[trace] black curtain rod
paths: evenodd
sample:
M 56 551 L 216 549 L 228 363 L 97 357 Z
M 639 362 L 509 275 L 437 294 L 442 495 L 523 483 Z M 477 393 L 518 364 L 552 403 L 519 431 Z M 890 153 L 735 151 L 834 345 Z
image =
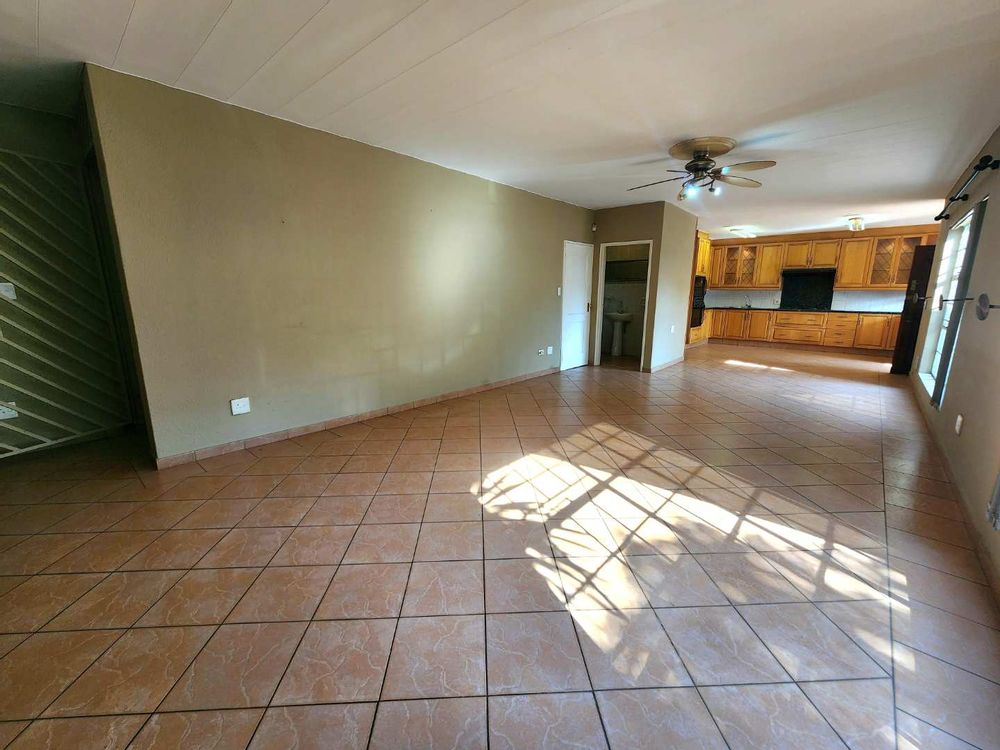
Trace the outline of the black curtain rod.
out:
M 987 169 L 997 170 L 1000 166 L 1000 160 L 994 158 L 990 155 L 984 155 L 972 168 L 972 172 L 962 186 L 957 190 L 955 194 L 949 198 L 945 206 L 939 214 L 934 217 L 934 221 L 948 220 L 952 217 L 947 213 L 948 209 L 953 203 L 961 201 L 967 201 L 969 196 L 966 190 L 979 174 Z

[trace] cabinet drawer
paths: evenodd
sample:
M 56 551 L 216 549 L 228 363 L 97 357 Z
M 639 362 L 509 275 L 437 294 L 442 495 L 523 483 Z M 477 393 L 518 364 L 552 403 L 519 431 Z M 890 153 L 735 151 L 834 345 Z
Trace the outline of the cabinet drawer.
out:
M 798 343 L 809 343 L 818 344 L 822 342 L 823 336 L 823 331 L 818 328 L 808 329 L 780 327 L 776 326 L 773 330 L 772 339 L 776 341 L 784 341 Z
M 848 331 L 832 331 L 828 329 L 825 333 L 823 339 L 823 344 L 827 346 L 852 347 L 854 342 L 854 332 L 853 327 Z
M 802 327 L 823 326 L 825 321 L 825 315 L 821 313 L 779 312 L 775 314 L 775 325 L 781 325 Z
M 827 330 L 834 329 L 850 329 L 852 332 L 857 325 L 859 316 L 857 313 L 829 313 L 827 316 Z

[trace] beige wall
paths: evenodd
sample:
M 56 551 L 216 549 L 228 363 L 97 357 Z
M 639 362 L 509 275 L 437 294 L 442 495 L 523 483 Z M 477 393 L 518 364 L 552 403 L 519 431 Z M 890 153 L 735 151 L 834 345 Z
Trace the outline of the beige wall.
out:
M 917 371 L 931 305 L 926 306 L 912 374 L 914 390 L 933 434 L 944 452 L 981 547 L 987 554 L 994 584 L 1000 581 L 1000 532 L 994 531 L 986 519 L 985 509 L 1000 471 L 1000 388 L 996 385 L 1000 371 L 1000 310 L 994 310 L 986 321 L 978 321 L 972 302 L 966 306 L 960 327 L 946 392 L 940 410 L 932 408 Z M 977 297 L 985 291 L 995 303 L 1000 301 L 1000 206 L 995 195 L 987 206 L 970 283 L 970 296 Z M 968 191 L 970 198 L 967 203 L 955 203 L 950 210 L 952 219 L 941 223 L 940 241 L 943 245 L 948 229 L 981 199 L 1000 190 L 1000 171 L 985 171 Z M 1000 155 L 1000 133 L 998 129 L 974 160 L 985 154 Z M 953 430 L 957 414 L 964 414 L 962 434 L 957 436 Z M 968 174 L 967 169 L 948 193 L 952 196 Z M 939 256 L 937 252 L 931 278 L 937 278 Z
M 599 210 L 595 212 L 596 231 L 595 236 L 594 291 L 594 311 L 598 313 L 600 248 L 602 244 L 640 240 L 653 241 L 650 259 L 650 283 L 647 291 L 646 334 L 641 369 L 653 370 L 683 358 L 696 230 L 698 218 L 664 201 Z M 597 339 L 599 317 L 595 313 L 591 322 L 592 341 Z
M 657 280 L 655 318 L 651 345 L 650 364 L 652 370 L 683 359 L 691 294 L 692 269 L 696 244 L 697 217 L 671 204 L 665 204 L 660 255 L 655 275 Z
M 87 76 L 94 128 L 105 170 L 134 325 L 157 456 L 164 457 L 522 375 L 559 365 L 560 297 L 563 240 L 592 241 L 590 211 L 139 79 L 88 65 Z M 237 417 L 229 414 L 229 399 L 249 395 L 253 412 Z M 553 344 L 554 355 L 539 357 L 536 350 Z

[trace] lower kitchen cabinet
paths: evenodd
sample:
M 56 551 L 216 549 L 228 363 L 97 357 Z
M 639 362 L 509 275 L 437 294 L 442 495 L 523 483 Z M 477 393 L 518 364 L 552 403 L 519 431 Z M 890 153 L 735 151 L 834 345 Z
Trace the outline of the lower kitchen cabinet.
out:
M 768 341 L 771 334 L 771 325 L 773 314 L 769 311 L 751 310 L 746 313 L 747 318 L 746 337 L 749 340 Z
M 897 338 L 900 316 L 895 314 L 881 314 L 832 312 L 828 313 L 764 310 L 716 309 L 711 311 L 711 323 L 704 324 L 702 337 L 829 346 L 829 347 L 892 350 Z
M 887 348 L 887 342 L 892 318 L 897 316 L 887 315 L 865 314 L 860 316 L 855 332 L 853 347 L 859 348 L 882 349 Z

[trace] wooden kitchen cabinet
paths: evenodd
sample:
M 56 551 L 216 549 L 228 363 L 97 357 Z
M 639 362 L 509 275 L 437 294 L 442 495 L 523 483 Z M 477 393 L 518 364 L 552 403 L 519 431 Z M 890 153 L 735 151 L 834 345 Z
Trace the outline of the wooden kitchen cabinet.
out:
M 851 239 L 843 241 L 839 258 L 834 286 L 839 289 L 860 288 L 867 285 L 870 264 L 871 260 L 870 256 L 872 244 L 871 237 L 862 239 Z
M 708 277 L 711 271 L 711 257 L 712 251 L 710 239 L 707 233 L 698 231 L 697 236 L 696 251 L 695 274 Z
M 901 315 L 892 315 L 888 324 L 887 336 L 884 345 L 884 349 L 894 350 L 898 336 L 900 327 Z
M 790 268 L 797 269 L 809 267 L 810 247 L 811 243 L 807 241 L 787 243 L 785 247 L 785 255 L 784 268 Z
M 750 340 L 766 341 L 770 339 L 771 332 L 772 312 L 765 310 L 751 310 L 746 313 L 747 320 L 745 337 Z
M 861 314 L 855 332 L 853 345 L 857 348 L 878 349 L 885 349 L 892 318 L 897 316 L 878 314 Z
M 725 323 L 725 310 L 712 310 L 710 322 L 710 336 L 714 338 L 723 336 Z
M 725 260 L 726 248 L 717 246 L 712 248 L 711 253 L 708 283 L 709 288 L 721 288 L 723 285 L 723 271 Z
M 742 310 L 725 310 L 723 313 L 723 331 L 722 336 L 726 338 L 743 338 L 744 334 L 746 319 L 746 311 Z
M 757 255 L 752 286 L 756 288 L 780 288 L 781 284 L 783 262 L 785 250 L 784 245 L 775 243 L 761 245 Z
M 810 243 L 810 249 L 809 268 L 832 268 L 837 266 L 841 250 L 841 240 L 815 240 Z

